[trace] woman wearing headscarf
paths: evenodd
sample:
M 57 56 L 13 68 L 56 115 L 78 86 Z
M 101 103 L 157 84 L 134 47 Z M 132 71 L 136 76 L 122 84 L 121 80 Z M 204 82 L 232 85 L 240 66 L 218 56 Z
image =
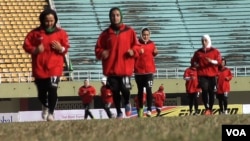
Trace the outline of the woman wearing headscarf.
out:
M 121 10 L 117 7 L 112 7 L 109 12 L 110 26 L 103 31 L 99 36 L 95 48 L 95 54 L 97 59 L 102 61 L 102 65 L 103 73 L 107 78 L 107 84 L 112 91 L 113 95 L 113 100 L 116 108 L 117 114 L 117 118 L 123 118 L 123 113 L 121 110 L 121 98 L 120 93 L 122 94 L 124 101 L 125 108 L 125 112 L 126 116 L 130 116 L 131 112 L 130 96 L 131 82 L 130 78 L 133 74 L 134 66 L 134 60 L 136 53 L 134 48 L 137 44 L 137 40 L 136 33 L 133 28 L 126 25 L 122 22 L 122 18 L 123 18 Z
M 202 47 L 196 51 L 195 52 L 193 56 L 191 61 L 192 65 L 196 67 L 197 69 L 198 78 L 199 82 L 199 86 L 202 90 L 202 98 L 205 109 L 205 115 L 211 115 L 214 103 L 214 99 L 215 99 L 214 93 L 216 86 L 216 77 L 218 73 L 218 67 L 221 63 L 222 58 L 221 57 L 220 51 L 216 48 L 212 46 L 212 44 L 211 39 L 209 35 L 205 34 L 206 35 L 203 35 L 201 39 Z
M 151 33 L 149 27 L 145 27 L 141 29 L 139 41 L 140 44 L 136 47 L 137 53 L 138 51 L 135 61 L 135 66 L 134 70 L 136 85 L 137 83 L 138 95 L 138 107 L 139 105 L 138 113 L 138 117 L 143 117 L 143 110 L 144 112 L 143 105 L 143 90 L 145 87 L 146 91 L 147 110 L 146 114 L 149 118 L 151 116 L 152 98 L 152 97 L 153 76 L 156 71 L 155 61 L 155 57 L 158 53 L 158 51 L 155 45 L 155 44 L 150 38 Z
M 42 105 L 42 118 L 48 121 L 54 121 L 54 110 L 56 106 L 57 100 L 58 99 L 57 92 L 60 76 L 62 76 L 64 61 L 64 57 L 68 50 L 69 46 L 68 36 L 65 30 L 56 26 L 58 19 L 57 15 L 55 11 L 51 9 L 47 9 L 40 13 L 39 19 L 40 21 L 40 26 L 34 29 L 28 33 L 24 41 L 23 48 L 26 52 L 30 54 L 32 59 L 32 72 L 38 92 L 38 98 Z

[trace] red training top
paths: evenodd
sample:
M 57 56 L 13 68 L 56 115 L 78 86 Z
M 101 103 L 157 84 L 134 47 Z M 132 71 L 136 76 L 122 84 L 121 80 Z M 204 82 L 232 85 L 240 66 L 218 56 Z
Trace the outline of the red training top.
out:
M 101 90 L 101 96 L 102 100 L 105 104 L 109 103 L 113 103 L 113 100 L 112 93 L 111 89 L 107 88 L 106 85 L 104 85 L 102 86 L 100 92 Z
M 191 61 L 192 64 L 197 67 L 198 76 L 204 76 L 213 77 L 217 75 L 218 71 L 218 65 L 222 64 L 221 63 L 221 55 L 218 49 L 217 49 L 213 47 L 209 47 L 211 48 L 207 48 L 204 50 L 203 48 L 199 49 L 195 52 L 193 57 Z M 205 59 L 208 58 L 218 61 L 218 64 L 213 64 L 207 61 L 209 60 Z
M 64 61 L 64 56 L 68 51 L 69 45 L 68 36 L 66 32 L 62 29 L 61 28 L 57 28 L 54 32 L 50 34 L 46 34 L 43 28 L 36 28 L 28 33 L 24 41 L 23 48 L 27 53 L 31 54 L 32 60 L 32 72 L 34 77 L 37 78 L 48 78 L 52 76 L 62 76 Z M 54 41 L 58 41 L 65 49 L 62 53 L 57 51 L 52 48 L 52 44 L 50 44 Z M 33 54 L 35 50 L 41 43 L 44 47 L 44 52 L 42 52 L 38 54 Z
M 230 69 L 226 67 L 225 67 L 220 70 L 219 71 L 217 79 L 217 94 L 224 94 L 224 92 L 230 92 L 230 81 L 232 78 L 233 77 Z
M 93 98 L 96 94 L 96 91 L 94 87 L 90 85 L 86 87 L 85 86 L 81 86 L 78 91 L 78 95 L 80 96 L 83 103 L 84 104 L 90 104 L 92 102 Z
M 186 90 L 186 93 L 191 94 L 195 93 L 200 92 L 199 84 L 198 82 L 198 78 L 197 71 L 195 67 L 188 67 L 185 71 L 183 76 L 184 80 L 186 80 L 185 86 Z
M 95 54 L 97 59 L 102 61 L 103 74 L 106 76 L 132 76 L 134 68 L 134 57 L 136 56 L 136 52 L 134 48 L 138 43 L 135 31 L 130 27 L 125 25 L 126 24 L 122 24 L 119 28 L 120 29 L 116 31 L 111 28 L 111 26 L 102 32 L 99 37 L 96 44 L 95 49 Z M 102 58 L 102 54 L 104 50 L 108 50 L 109 54 L 108 58 L 104 59 Z M 129 49 L 132 49 L 134 53 L 134 56 L 130 56 L 128 52 Z
M 164 103 L 166 98 L 165 99 L 165 95 L 164 91 L 158 91 L 160 90 L 156 91 L 153 95 L 153 98 L 155 102 L 154 102 L 156 107 L 161 107 L 159 108 L 163 107 Z
M 138 53 L 138 56 L 136 56 L 135 63 L 134 73 L 137 74 L 151 74 L 156 72 L 155 60 L 154 57 L 158 54 L 154 53 L 154 51 L 156 48 L 154 42 L 150 40 L 146 43 L 142 42 L 144 41 L 139 40 L 140 44 L 141 45 L 136 46 L 136 49 Z M 142 48 L 144 51 L 143 53 L 139 52 L 141 51 Z

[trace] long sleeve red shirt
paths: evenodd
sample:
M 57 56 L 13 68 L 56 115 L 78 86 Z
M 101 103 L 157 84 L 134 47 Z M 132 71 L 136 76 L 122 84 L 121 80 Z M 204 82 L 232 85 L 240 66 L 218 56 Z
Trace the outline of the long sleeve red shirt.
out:
M 85 86 L 81 86 L 78 91 L 78 95 L 80 96 L 83 103 L 83 104 L 87 104 L 91 103 L 93 99 L 96 94 L 96 89 L 92 86 L 90 85 L 86 87 Z
M 192 58 L 191 62 L 193 65 L 197 65 L 197 68 L 198 76 L 204 76 L 213 77 L 217 75 L 218 71 L 218 65 L 220 65 L 222 60 L 221 55 L 218 49 L 217 49 L 213 47 L 209 47 L 211 48 L 206 48 L 205 50 L 202 48 L 197 50 L 194 54 Z M 215 60 L 219 63 L 218 64 L 214 64 L 208 61 L 206 58 L 210 58 L 210 59 Z
M 63 29 L 59 28 L 57 28 L 54 32 L 50 34 L 46 34 L 44 30 L 41 28 L 36 28 L 28 33 L 24 41 L 23 48 L 27 53 L 31 54 L 32 60 L 32 72 L 34 77 L 37 78 L 48 78 L 52 76 L 61 76 L 63 71 L 64 59 L 64 55 L 68 52 L 68 48 L 70 47 L 67 34 Z M 53 49 L 51 43 L 54 41 L 58 41 L 65 48 L 64 52 L 59 52 Z M 44 52 L 38 54 L 34 54 L 35 49 L 41 44 L 41 42 L 44 47 Z
M 155 52 L 153 51 L 157 48 L 156 47 L 153 41 L 148 41 L 146 44 L 142 42 L 139 39 L 140 45 L 137 46 L 136 49 L 138 55 L 135 59 L 135 68 L 134 73 L 137 74 L 151 74 L 156 72 L 155 59 L 154 57 L 158 54 L 153 53 Z M 142 49 L 144 50 L 144 53 L 140 53 L 141 48 Z
M 233 76 L 230 69 L 226 67 L 225 67 L 220 70 L 219 71 L 217 79 L 217 93 L 220 94 L 224 94 L 224 92 L 230 92 L 230 82 Z
M 160 108 L 163 107 L 166 97 L 165 99 L 165 93 L 162 91 L 156 91 L 153 95 L 154 102 L 155 106 Z
M 185 70 L 184 75 L 183 77 L 186 82 L 185 84 L 186 92 L 191 94 L 192 93 L 200 92 L 198 91 L 200 90 L 198 86 L 199 86 L 198 81 L 198 77 L 196 68 L 192 67 L 189 67 Z
M 101 90 L 101 97 L 104 104 L 111 103 L 113 103 L 113 97 L 111 89 L 107 88 L 106 85 L 104 85 L 102 86 L 100 92 Z
M 97 59 L 102 61 L 103 74 L 106 76 L 132 76 L 134 68 L 134 57 L 136 52 L 135 52 L 134 48 L 138 43 L 135 31 L 130 27 L 125 25 L 126 24 L 122 24 L 117 32 L 110 27 L 108 28 L 101 33 L 97 41 L 95 48 L 95 54 Z M 108 50 L 109 51 L 109 55 L 107 59 L 102 59 L 102 54 L 104 50 Z M 132 49 L 134 53 L 134 56 L 130 56 L 128 53 L 128 49 Z

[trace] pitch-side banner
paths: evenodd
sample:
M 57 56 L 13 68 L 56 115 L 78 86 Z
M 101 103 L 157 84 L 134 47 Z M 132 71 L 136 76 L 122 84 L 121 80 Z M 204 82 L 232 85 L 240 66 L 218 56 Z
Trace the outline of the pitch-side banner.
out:
M 0 113 L 0 122 L 3 123 L 18 122 L 19 120 L 19 114 L 17 113 Z
M 10 113 L 0 114 L 0 119 L 2 123 L 11 122 L 19 122 L 40 121 L 44 121 L 41 116 L 41 111 L 21 111 L 17 113 Z M 55 110 L 55 120 L 84 120 L 84 112 L 86 111 L 79 109 L 81 110 Z M 187 106 L 165 106 L 160 110 L 162 110 L 161 115 L 162 117 L 181 116 L 189 116 L 189 107 Z M 250 105 L 235 104 L 232 104 L 228 105 L 228 114 L 248 114 L 250 113 L 249 109 Z M 106 112 L 102 109 L 90 109 L 95 119 L 108 119 Z M 133 118 L 137 117 L 137 112 L 135 108 L 133 108 L 131 117 L 126 117 L 125 114 L 124 114 L 124 118 Z M 219 114 L 219 107 L 218 105 L 214 105 L 213 112 L 214 116 Z M 204 114 L 205 110 L 203 105 L 199 105 L 199 109 L 198 112 L 201 116 L 202 115 Z M 152 117 L 155 117 L 157 113 L 156 112 L 155 107 L 152 107 Z M 116 115 L 116 111 L 113 107 L 111 110 L 114 115 L 115 117 Z M 124 113 L 125 113 L 123 107 L 122 109 L 123 113 Z M 145 114 L 146 112 L 146 108 L 144 110 Z M 86 118 L 90 120 L 90 117 Z
M 189 114 L 189 107 L 187 106 L 167 106 L 162 108 L 161 116 L 188 116 Z M 238 114 L 243 114 L 243 108 L 242 104 L 232 104 L 228 105 L 228 113 L 229 115 Z M 199 105 L 198 115 L 199 113 L 199 115 L 203 115 L 205 111 L 205 109 L 203 105 Z M 218 115 L 219 113 L 219 107 L 218 105 L 214 105 L 213 110 L 213 115 Z M 153 115 L 155 115 L 155 111 L 154 110 Z
M 54 112 L 55 120 L 83 120 L 84 118 L 84 116 L 85 110 L 55 110 Z M 44 121 L 44 119 L 42 119 L 41 112 L 42 111 L 20 111 L 19 114 L 19 120 L 20 122 L 37 121 Z M 108 117 L 104 109 L 90 109 L 90 110 L 94 117 L 94 119 L 108 119 Z M 116 115 L 116 111 L 113 107 L 111 110 L 112 114 L 113 112 L 115 117 Z M 122 108 L 123 114 L 124 112 L 124 108 Z M 87 118 L 88 119 L 90 119 L 89 115 Z M 126 118 L 125 115 L 124 118 Z

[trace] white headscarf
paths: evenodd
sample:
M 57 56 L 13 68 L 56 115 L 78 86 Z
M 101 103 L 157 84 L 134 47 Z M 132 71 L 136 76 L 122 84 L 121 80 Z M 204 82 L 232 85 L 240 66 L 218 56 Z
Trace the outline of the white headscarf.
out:
M 208 34 L 204 34 L 206 35 L 203 35 L 201 39 L 207 39 L 208 43 L 206 47 L 205 45 L 205 48 L 210 48 L 212 45 L 210 36 Z
M 141 40 L 144 40 L 142 41 L 147 42 L 143 39 L 142 35 L 142 31 L 145 29 L 147 29 L 148 30 L 150 35 L 151 35 L 151 32 L 149 28 L 147 27 L 142 27 L 140 32 L 140 36 Z M 150 41 L 150 36 L 149 39 Z

